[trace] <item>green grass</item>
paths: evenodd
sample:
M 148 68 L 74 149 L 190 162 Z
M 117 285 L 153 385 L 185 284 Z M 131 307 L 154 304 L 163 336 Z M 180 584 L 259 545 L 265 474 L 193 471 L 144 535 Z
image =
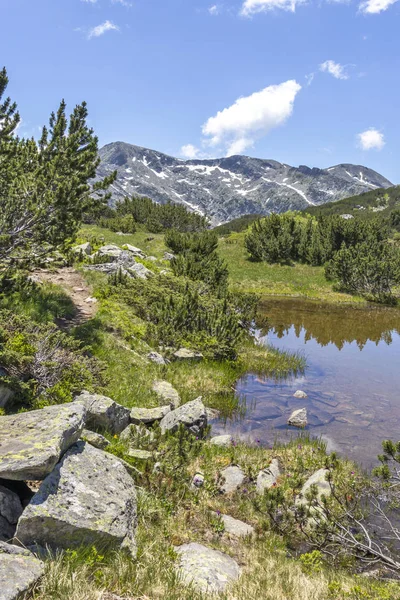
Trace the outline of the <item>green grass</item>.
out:
M 106 244 L 115 244 L 121 247 L 125 244 L 129 244 L 138 247 L 148 255 L 152 255 L 158 258 L 162 258 L 163 254 L 167 249 L 164 243 L 164 238 L 163 234 L 155 234 L 140 230 L 132 234 L 119 235 L 110 230 L 92 225 L 86 225 L 80 230 L 77 245 L 86 241 L 90 241 L 97 247 Z
M 366 303 L 362 298 L 334 291 L 331 283 L 325 279 L 323 267 L 315 267 L 303 264 L 297 264 L 290 266 L 251 261 L 244 245 L 245 233 L 235 233 L 224 239 L 219 239 L 219 252 L 221 257 L 225 259 L 228 265 L 230 283 L 233 289 L 244 292 L 252 292 L 264 296 L 281 296 L 302 297 L 334 303 Z

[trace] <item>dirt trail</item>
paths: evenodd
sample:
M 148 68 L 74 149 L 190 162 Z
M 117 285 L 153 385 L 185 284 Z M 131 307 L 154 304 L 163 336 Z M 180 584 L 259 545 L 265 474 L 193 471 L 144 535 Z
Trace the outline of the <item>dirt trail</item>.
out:
M 49 282 L 60 286 L 71 299 L 76 309 L 75 315 L 71 318 L 60 318 L 56 321 L 59 327 L 63 329 L 68 329 L 84 323 L 95 316 L 97 309 L 96 301 L 91 296 L 92 290 L 81 274 L 72 267 L 65 267 L 52 271 L 41 269 L 37 269 L 32 275 L 43 282 Z

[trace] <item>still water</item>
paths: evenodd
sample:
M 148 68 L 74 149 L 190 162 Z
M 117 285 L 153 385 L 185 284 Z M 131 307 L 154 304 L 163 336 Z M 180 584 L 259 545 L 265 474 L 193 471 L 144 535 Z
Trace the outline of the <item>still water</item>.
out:
M 280 383 L 250 374 L 237 383 L 237 394 L 246 398 L 247 411 L 243 420 L 226 423 L 226 431 L 264 443 L 271 443 L 276 437 L 296 436 L 296 430 L 286 426 L 287 418 L 295 408 L 307 407 L 309 418 L 308 430 L 312 435 L 321 436 L 328 442 L 328 448 L 336 450 L 368 467 L 375 463 L 383 439 L 400 440 L 400 309 L 374 307 L 360 308 L 328 306 L 317 302 L 289 299 L 274 299 L 262 305 L 262 312 L 268 319 L 268 325 L 261 332 L 262 342 L 280 349 L 302 352 L 308 362 L 304 377 L 291 377 Z M 307 392 L 308 398 L 298 400 L 292 396 L 299 389 Z

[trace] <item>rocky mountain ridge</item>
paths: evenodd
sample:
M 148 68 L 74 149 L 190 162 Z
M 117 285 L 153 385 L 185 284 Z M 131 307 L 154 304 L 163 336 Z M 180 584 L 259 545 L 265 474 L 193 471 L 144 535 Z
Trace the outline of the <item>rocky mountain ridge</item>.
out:
M 118 177 L 111 190 L 113 203 L 129 195 L 146 196 L 159 203 L 171 201 L 183 204 L 192 210 L 209 217 L 214 225 L 248 214 L 266 214 L 291 210 L 298 210 L 331 202 L 382 187 L 390 187 L 392 183 L 374 170 L 358 165 L 342 164 L 323 169 L 304 166 L 295 167 L 275 161 L 241 156 L 202 160 L 183 160 L 149 149 L 121 142 L 114 142 L 100 149 L 101 164 L 98 169 L 98 176 L 102 177 L 117 169 Z

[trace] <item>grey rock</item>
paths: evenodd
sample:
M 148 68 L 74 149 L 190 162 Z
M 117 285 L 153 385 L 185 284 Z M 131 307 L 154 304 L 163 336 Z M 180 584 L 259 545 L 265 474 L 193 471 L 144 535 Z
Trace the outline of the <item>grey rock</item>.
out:
M 180 349 L 175 352 L 174 352 L 173 356 L 175 360 L 186 361 L 199 361 L 203 359 L 203 355 L 200 352 L 185 348 L 180 348 Z
M 229 584 L 238 579 L 240 575 L 240 568 L 236 561 L 224 553 L 214 550 L 197 543 L 189 543 L 176 548 L 175 549 L 180 558 L 178 568 L 178 573 L 183 583 L 187 585 L 191 585 L 197 590 L 204 593 L 214 593 L 223 592 Z
M 152 262 L 156 262 L 158 261 L 157 257 L 151 255 L 147 257 L 147 260 Z
M 140 263 L 136 263 L 132 265 L 127 267 L 126 268 L 127 272 L 130 277 L 146 280 L 153 275 L 153 272 L 142 264 Z
M 141 249 L 134 246 L 130 244 L 125 244 L 124 247 L 124 249 L 128 250 L 133 256 L 144 259 L 146 256 L 146 255 Z
M 160 425 L 162 433 L 169 431 L 175 432 L 182 423 L 189 431 L 195 435 L 199 435 L 207 425 L 207 413 L 201 397 L 200 397 L 190 402 L 189 402 L 170 412 L 162 419 Z
M 130 409 L 126 408 L 107 397 L 102 395 L 89 393 L 84 391 L 76 398 L 74 403 L 80 403 L 84 405 L 87 411 L 86 424 L 86 429 L 107 431 L 113 434 L 119 434 L 128 426 L 130 418 Z
M 118 458 L 81 441 L 70 448 L 53 471 L 45 480 L 19 519 L 16 535 L 18 541 L 26 546 L 35 544 L 52 548 L 71 548 L 79 546 L 103 545 L 109 548 L 124 548 L 134 554 L 135 550 L 134 536 L 136 525 L 136 494 L 134 482 Z
M 297 390 L 293 395 L 293 397 L 300 399 L 303 399 L 308 397 L 306 393 L 305 392 L 301 390 Z
M 48 407 L 38 410 L 7 416 L 0 417 L 0 478 L 23 481 L 30 480 L 40 480 L 50 473 L 65 451 L 79 439 L 85 423 L 86 411 L 84 406 L 78 403 L 67 404 Z
M 227 447 L 231 446 L 233 442 L 233 438 L 231 434 L 227 434 L 225 435 L 221 435 L 215 436 L 210 439 L 210 443 L 214 445 L 223 447 Z
M 118 247 L 119 246 L 112 244 L 107 245 L 103 246 L 97 251 L 97 255 L 102 258 L 107 257 L 109 260 L 109 262 L 113 262 L 120 258 L 122 251 L 122 249 Z
M 89 256 L 92 252 L 92 248 L 90 243 L 86 241 L 86 243 L 72 247 L 71 251 L 75 254 L 80 255 L 78 254 L 83 254 Z
M 236 466 L 229 466 L 222 470 L 220 479 L 218 487 L 221 493 L 228 494 L 234 493 L 245 482 L 246 478 L 245 474 L 240 467 Z
M 35 582 L 40 578 L 44 571 L 44 565 L 32 553 L 25 549 L 2 542 L 0 542 L 0 596 L 1 600 L 16 600 L 22 598 L 23 594 L 29 591 Z
M 317 489 L 317 497 L 319 501 L 323 495 L 327 497 L 331 495 L 331 488 L 329 483 L 326 479 L 326 477 L 329 472 L 327 469 L 321 468 L 315 472 L 312 476 L 310 476 L 304 484 L 299 495 L 296 500 L 296 505 L 301 505 L 307 503 L 306 496 L 311 487 L 315 485 Z
M 171 260 L 175 258 L 176 258 L 174 254 L 169 252 L 165 252 L 163 256 L 163 259 L 166 260 L 170 261 Z
M 130 415 L 130 419 L 132 423 L 137 424 L 151 424 L 157 421 L 161 421 L 171 410 L 170 405 L 166 406 L 156 407 L 151 409 L 141 408 L 135 407 L 131 409 Z
M 225 533 L 229 534 L 234 537 L 240 538 L 241 537 L 245 537 L 250 535 L 254 535 L 255 531 L 252 526 L 240 520 L 234 518 L 228 515 L 213 513 L 220 518 L 224 526 Z
M 104 450 L 110 445 L 110 442 L 102 435 L 98 433 L 91 431 L 85 428 L 82 432 L 81 439 L 87 442 L 96 448 Z
M 165 402 L 169 402 L 170 406 L 174 409 L 180 406 L 180 397 L 177 391 L 168 381 L 159 380 L 154 382 L 152 389 L 157 395 L 161 401 Z
M 18 520 L 22 513 L 23 509 L 19 496 L 14 492 L 0 484 L 0 541 L 7 541 L 13 538 Z
M 306 408 L 302 408 L 294 411 L 292 413 L 288 420 L 288 425 L 294 426 L 296 427 L 303 428 L 307 426 L 308 422 L 307 416 L 307 412 Z
M 128 456 L 129 456 L 138 460 L 145 460 L 143 461 L 149 460 L 153 458 L 153 456 L 152 452 L 145 450 L 133 448 L 131 448 L 128 452 Z
M 268 468 L 260 471 L 257 478 L 256 488 L 257 494 L 263 494 L 265 490 L 269 489 L 275 485 L 280 474 L 279 464 L 277 459 L 272 459 L 271 463 Z
M 150 361 L 160 365 L 165 365 L 167 364 L 165 359 L 164 359 L 162 355 L 154 351 L 153 351 L 149 353 L 148 352 L 147 357 Z

